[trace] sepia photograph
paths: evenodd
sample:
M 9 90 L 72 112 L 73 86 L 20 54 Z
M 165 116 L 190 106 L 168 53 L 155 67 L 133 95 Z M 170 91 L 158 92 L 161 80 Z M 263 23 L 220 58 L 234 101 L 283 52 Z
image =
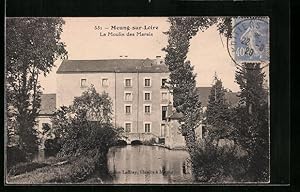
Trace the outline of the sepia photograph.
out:
M 80 184 L 84 185 L 169 184 L 199 185 L 204 184 L 270 184 L 270 87 L 269 83 L 270 47 L 270 36 L 269 17 L 263 16 L 242 17 L 236 16 L 182 16 L 178 17 L 5 17 L 5 82 L 4 181 L 6 185 L 49 185 Z

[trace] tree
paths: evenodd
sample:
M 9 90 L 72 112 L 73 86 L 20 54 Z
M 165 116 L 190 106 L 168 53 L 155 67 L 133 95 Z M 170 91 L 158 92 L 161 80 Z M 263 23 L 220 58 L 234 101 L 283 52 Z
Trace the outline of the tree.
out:
M 60 36 L 62 32 L 62 26 L 65 22 L 60 18 L 7 18 L 6 23 L 6 101 L 8 136 L 8 141 L 13 142 L 12 137 L 18 135 L 18 146 L 29 155 L 33 153 L 37 148 L 37 134 L 34 128 L 36 118 L 38 114 L 40 105 L 41 86 L 40 86 L 38 77 L 42 74 L 46 76 L 54 65 L 54 61 L 60 58 L 64 58 L 67 54 L 64 43 L 60 41 Z
M 57 110 L 52 120 L 53 126 L 53 132 L 58 139 L 61 146 L 59 154 L 61 156 L 67 156 L 90 155 L 90 153 L 97 154 L 102 154 L 101 157 L 105 158 L 109 148 L 119 140 L 121 129 L 114 128 L 111 121 L 112 111 L 112 102 L 107 93 L 98 94 L 92 85 L 87 90 L 83 92 L 81 96 L 74 99 L 73 104 L 68 107 L 64 106 Z
M 209 134 L 204 140 L 197 144 L 197 150 L 194 150 L 192 158 L 193 164 L 193 173 L 194 177 L 197 182 L 215 182 L 219 183 L 232 182 L 240 182 L 245 181 L 246 169 L 245 169 L 247 162 L 247 156 L 239 155 L 239 148 L 237 145 L 229 146 L 230 145 L 219 146 Z
M 165 33 L 169 36 L 167 48 L 162 49 L 167 52 L 165 62 L 169 69 L 170 75 L 169 88 L 174 97 L 174 106 L 178 112 L 182 113 L 184 117 L 181 120 L 181 131 L 185 138 L 191 157 L 193 166 L 197 169 L 197 157 L 199 146 L 196 145 L 197 150 L 193 150 L 195 141 L 195 134 L 194 130 L 197 126 L 200 120 L 200 102 L 196 100 L 195 83 L 195 75 L 190 62 L 186 61 L 190 40 L 199 30 L 203 31 L 215 23 L 220 33 L 226 37 L 231 38 L 232 34 L 231 17 L 224 17 L 220 18 L 212 17 L 172 17 L 168 20 L 171 25 L 169 31 Z M 240 100 L 240 105 L 235 110 L 232 117 L 234 126 L 233 136 L 240 146 L 247 150 L 249 156 L 248 160 L 249 168 L 249 173 L 252 177 L 252 181 L 262 181 L 267 180 L 269 168 L 268 162 L 269 156 L 269 151 L 268 106 L 266 92 L 263 86 L 264 75 L 261 70 L 261 67 L 257 64 L 245 64 L 236 71 L 236 80 L 241 89 Z
M 211 89 L 206 114 L 206 122 L 208 125 L 208 134 L 203 138 L 202 143 L 197 145 L 192 157 L 194 164 L 194 173 L 196 181 L 207 182 L 238 182 L 245 181 L 247 162 L 247 155 L 241 155 L 240 146 L 236 144 L 233 145 L 229 143 L 223 145 L 219 143 L 220 139 L 230 140 L 234 138 L 236 130 L 232 121 L 232 115 L 233 111 L 225 97 L 226 90 L 223 86 L 221 80 L 215 75 L 214 83 Z
M 171 25 L 169 31 L 165 32 L 168 36 L 168 46 L 162 50 L 167 52 L 165 62 L 169 69 L 170 73 L 169 89 L 173 96 L 174 101 L 173 106 L 175 107 L 176 111 L 183 114 L 183 118 L 181 120 L 181 130 L 182 134 L 185 138 L 188 149 L 191 152 L 196 139 L 195 134 L 195 128 L 197 128 L 200 122 L 201 104 L 199 97 L 196 92 L 196 82 L 195 80 L 196 74 L 193 73 L 193 67 L 190 62 L 186 60 L 189 47 L 189 42 L 192 37 L 196 35 L 199 30 L 203 31 L 212 25 L 219 22 L 218 27 L 220 33 L 229 34 L 231 23 L 231 18 L 225 17 L 221 19 L 214 17 L 171 17 L 167 19 Z
M 232 131 L 231 118 L 231 110 L 227 101 L 226 100 L 225 95 L 226 91 L 222 85 L 222 81 L 215 76 L 215 84 L 212 86 L 209 98 L 206 114 L 207 120 L 207 124 L 211 126 L 212 129 L 210 130 L 209 134 L 211 134 L 213 138 L 217 140 L 221 138 L 226 138 L 230 137 Z
M 248 152 L 249 156 L 248 160 L 249 166 L 248 174 L 252 181 L 268 181 L 269 171 L 269 125 L 268 121 L 269 117 L 268 106 L 268 94 L 264 86 L 264 81 L 265 75 L 259 63 L 243 63 L 241 67 L 236 72 L 235 78 L 240 87 L 241 91 L 239 95 L 240 99 L 239 105 L 236 109 L 234 121 L 237 133 L 236 136 L 236 141 Z

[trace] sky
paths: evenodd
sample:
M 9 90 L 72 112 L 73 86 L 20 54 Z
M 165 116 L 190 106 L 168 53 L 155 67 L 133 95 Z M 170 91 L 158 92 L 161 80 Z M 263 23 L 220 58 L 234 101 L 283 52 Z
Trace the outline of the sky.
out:
M 99 18 L 63 18 L 65 23 L 61 37 L 61 41 L 65 42 L 69 60 L 115 59 L 121 56 L 127 56 L 127 58 L 140 59 L 148 58 L 153 59 L 158 55 L 164 57 L 166 53 L 161 49 L 167 46 L 168 36 L 162 33 L 169 30 L 169 24 L 166 17 L 128 17 L 124 18 L 103 17 Z M 212 85 L 215 72 L 219 78 L 223 81 L 223 86 L 235 92 L 239 90 L 238 86 L 235 82 L 234 77 L 236 68 L 229 56 L 226 47 L 226 38 L 219 35 L 216 26 L 213 26 L 204 32 L 200 32 L 190 40 L 190 49 L 187 58 L 194 66 L 194 72 L 197 73 L 197 86 L 203 86 L 207 87 Z M 62 61 L 57 60 L 53 69 L 47 77 L 41 77 L 40 81 L 43 88 L 43 93 L 56 93 L 56 72 Z M 145 33 L 151 33 L 153 36 L 126 36 L 128 32 L 137 35 L 138 32 Z M 114 33 L 124 33 L 125 36 L 107 36 L 109 32 Z M 147 29 L 144 29 L 145 25 Z M 130 29 L 127 28 L 129 25 Z

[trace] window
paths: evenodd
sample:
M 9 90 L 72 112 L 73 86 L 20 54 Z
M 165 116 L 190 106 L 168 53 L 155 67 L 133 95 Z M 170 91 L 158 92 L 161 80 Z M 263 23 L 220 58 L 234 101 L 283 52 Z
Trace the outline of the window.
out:
M 125 123 L 125 132 L 129 133 L 130 131 L 131 133 L 131 123 Z
M 151 99 L 151 93 L 149 92 L 145 92 L 144 99 L 146 101 L 152 100 Z
M 149 78 L 145 78 L 144 81 L 144 86 L 146 87 L 150 87 L 151 85 L 151 79 Z
M 146 134 L 147 133 L 151 132 L 151 124 L 149 123 L 145 123 L 144 126 Z
M 103 87 L 107 87 L 108 85 L 108 79 L 107 78 L 103 78 L 102 81 L 102 85 Z
M 132 101 L 132 93 L 130 92 L 125 92 L 125 96 L 124 100 L 127 101 Z
M 167 79 L 165 78 L 163 78 L 161 82 L 161 87 L 164 88 L 166 87 Z
M 166 120 L 167 118 L 167 106 L 162 106 L 162 120 Z
M 87 79 L 81 79 L 80 85 L 82 89 L 83 88 L 87 87 Z
M 132 87 L 132 80 L 130 79 L 125 79 L 125 87 Z
M 146 114 L 150 114 L 151 112 L 151 106 L 149 105 L 144 105 L 144 111 Z
M 161 95 L 161 100 L 168 100 L 168 96 L 167 92 L 162 92 Z
M 127 114 L 131 114 L 131 105 L 125 105 L 125 113 Z

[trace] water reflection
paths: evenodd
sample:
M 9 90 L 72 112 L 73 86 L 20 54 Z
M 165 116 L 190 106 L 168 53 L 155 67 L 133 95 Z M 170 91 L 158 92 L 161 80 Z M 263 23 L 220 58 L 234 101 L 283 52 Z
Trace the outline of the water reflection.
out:
M 108 168 L 114 180 L 106 181 L 106 183 L 111 183 L 126 184 L 128 183 L 147 184 L 180 183 L 191 183 L 193 180 L 190 168 L 188 159 L 189 155 L 186 151 L 176 150 L 169 150 L 161 147 L 155 146 L 145 146 L 141 145 L 137 146 L 129 146 L 117 147 L 111 148 L 108 154 Z

